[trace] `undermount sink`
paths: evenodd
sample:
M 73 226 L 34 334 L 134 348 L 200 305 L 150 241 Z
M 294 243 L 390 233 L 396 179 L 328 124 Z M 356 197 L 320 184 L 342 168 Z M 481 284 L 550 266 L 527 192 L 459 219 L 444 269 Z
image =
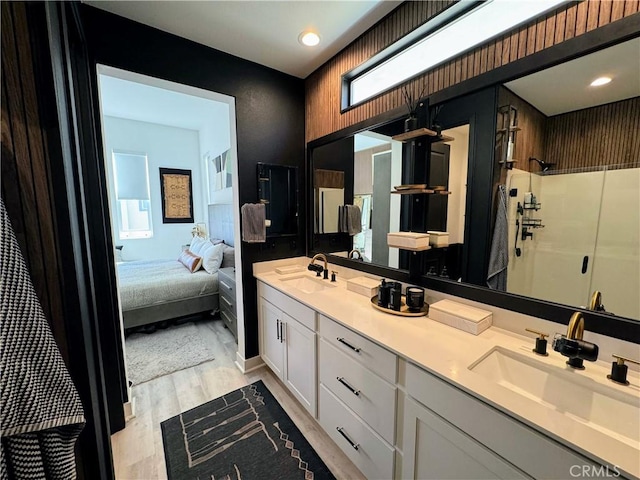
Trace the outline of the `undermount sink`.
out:
M 545 365 L 542 360 L 533 359 L 500 347 L 495 347 L 469 367 L 470 370 L 510 390 L 567 416 L 605 434 L 617 438 L 635 448 L 640 448 L 640 400 L 637 387 L 631 386 L 629 393 L 622 392 L 613 385 L 609 386 L 601 384 L 577 371 L 568 370 L 552 365 Z
M 327 280 L 316 279 L 315 277 L 311 277 L 307 275 L 301 275 L 281 280 L 286 285 L 297 289 L 305 293 L 317 293 L 335 287 L 335 284 L 332 284 Z

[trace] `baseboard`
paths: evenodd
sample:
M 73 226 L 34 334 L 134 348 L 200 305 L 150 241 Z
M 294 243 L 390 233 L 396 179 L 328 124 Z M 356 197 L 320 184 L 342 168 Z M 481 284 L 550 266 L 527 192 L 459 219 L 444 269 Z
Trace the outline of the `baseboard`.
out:
M 245 374 L 258 369 L 265 365 L 262 359 L 259 355 L 248 359 L 246 359 L 238 352 L 236 352 L 236 359 L 235 363 L 239 370 L 244 374 Z

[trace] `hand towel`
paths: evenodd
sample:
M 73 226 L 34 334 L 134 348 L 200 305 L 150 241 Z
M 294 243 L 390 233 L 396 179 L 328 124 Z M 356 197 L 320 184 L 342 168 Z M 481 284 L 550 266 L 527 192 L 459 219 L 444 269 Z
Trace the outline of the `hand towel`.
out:
M 2 287 L 0 291 L 1 312 L 0 321 L 0 424 L 1 425 L 0 478 L 40 479 L 45 478 L 74 479 L 76 475 L 74 448 L 76 440 L 84 425 L 84 413 L 80 399 L 57 346 L 36 294 L 2 200 L 0 198 L 0 271 Z
M 362 231 L 361 216 L 361 211 L 359 207 L 355 205 L 346 205 L 346 232 L 350 235 L 354 235 L 359 233 Z
M 506 291 L 507 285 L 508 246 L 508 231 L 507 200 L 506 189 L 505 185 L 498 185 L 498 203 L 488 269 L 487 285 L 492 289 L 502 291 Z
M 266 208 L 264 204 L 258 203 L 260 204 L 245 204 L 241 206 L 242 224 L 242 240 L 248 243 L 261 243 L 266 242 Z

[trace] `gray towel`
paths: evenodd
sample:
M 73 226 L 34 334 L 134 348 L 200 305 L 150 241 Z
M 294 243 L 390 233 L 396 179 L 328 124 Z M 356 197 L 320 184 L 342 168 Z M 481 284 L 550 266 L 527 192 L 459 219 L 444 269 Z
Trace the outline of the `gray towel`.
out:
M 260 203 L 261 204 L 245 204 L 241 206 L 242 224 L 242 240 L 248 243 L 261 243 L 266 242 L 266 209 L 265 205 Z
M 492 289 L 502 291 L 506 291 L 507 283 L 508 250 L 508 228 L 507 205 L 506 187 L 503 185 L 498 185 L 498 203 L 488 269 L 487 285 Z
M 0 459 L 0 478 L 39 479 L 45 478 L 72 479 L 76 477 L 76 469 L 74 451 L 75 442 L 84 425 L 84 414 L 80 399 L 58 349 L 34 289 L 2 200 L 0 198 L 0 273 L 2 287 L 0 291 L 0 405 L 1 444 Z
M 349 235 L 354 235 L 359 233 L 362 231 L 361 218 L 361 211 L 359 207 L 354 205 L 346 205 L 346 230 Z

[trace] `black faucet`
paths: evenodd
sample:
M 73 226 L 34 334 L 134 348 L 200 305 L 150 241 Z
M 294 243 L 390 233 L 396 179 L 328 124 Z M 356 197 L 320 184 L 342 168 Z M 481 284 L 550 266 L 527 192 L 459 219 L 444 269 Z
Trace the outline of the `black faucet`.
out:
M 328 278 L 328 263 L 325 254 L 316 254 L 312 259 L 310 264 L 308 266 L 308 270 L 317 272 L 316 273 L 317 278 L 324 272 L 324 279 L 327 280 Z M 324 261 L 324 266 L 318 265 L 315 264 L 316 259 L 320 259 Z
M 579 312 L 575 312 L 571 317 L 566 335 L 556 334 L 553 343 L 553 349 L 570 359 L 566 363 L 573 368 L 581 370 L 585 368 L 583 365 L 583 360 L 592 361 L 597 361 L 599 349 L 597 345 L 583 340 L 584 324 L 583 315 Z

